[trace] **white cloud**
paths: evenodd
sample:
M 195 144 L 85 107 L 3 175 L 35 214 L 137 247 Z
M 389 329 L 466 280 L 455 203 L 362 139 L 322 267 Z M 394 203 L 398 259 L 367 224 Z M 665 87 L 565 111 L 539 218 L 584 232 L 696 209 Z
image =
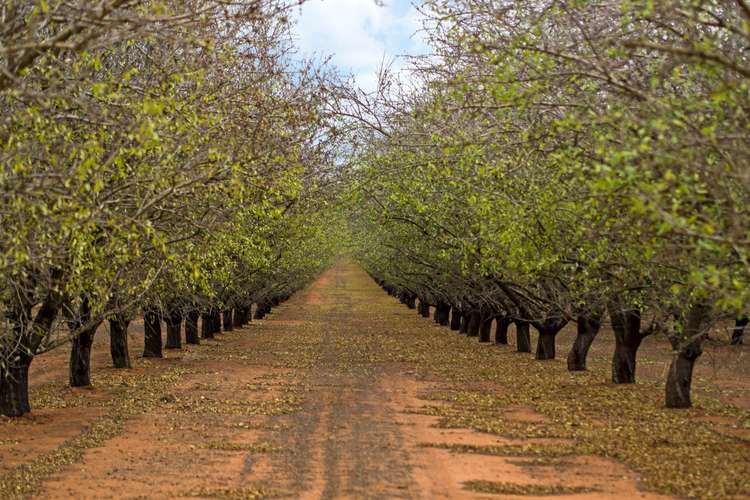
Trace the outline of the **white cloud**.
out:
M 419 14 L 408 0 L 391 0 L 383 7 L 377 6 L 374 0 L 308 0 L 302 7 L 295 30 L 297 43 L 302 56 L 322 58 L 332 55 L 332 62 L 345 74 L 354 75 L 357 84 L 365 90 L 373 90 L 377 82 L 377 71 L 384 59 L 388 61 L 405 54 L 416 54 L 425 52 L 426 48 L 420 36 L 415 34 L 421 26 Z M 392 65 L 396 69 L 403 67 L 404 61 L 399 59 Z

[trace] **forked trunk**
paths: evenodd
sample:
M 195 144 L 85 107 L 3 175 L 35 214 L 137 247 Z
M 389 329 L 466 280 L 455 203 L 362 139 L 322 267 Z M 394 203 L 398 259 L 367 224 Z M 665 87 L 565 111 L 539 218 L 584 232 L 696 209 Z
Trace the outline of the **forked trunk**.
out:
M 567 359 L 568 371 L 582 371 L 586 370 L 586 365 L 587 355 L 590 347 L 601 327 L 601 315 L 589 316 L 580 315 L 577 319 L 577 335 Z
M 28 394 L 28 376 L 29 368 L 32 358 L 31 356 L 22 355 L 10 362 L 6 369 L 0 370 L 0 414 L 11 417 L 19 417 L 31 411 Z
M 556 336 L 567 323 L 567 320 L 560 318 L 549 318 L 542 322 L 533 324 L 539 333 L 536 354 L 536 360 L 546 360 L 555 359 L 555 342 Z
M 144 315 L 144 349 L 143 358 L 163 358 L 162 348 L 161 325 L 161 319 L 159 313 L 153 310 L 147 310 Z
M 192 344 L 196 345 L 200 344 L 198 325 L 198 321 L 200 317 L 200 313 L 197 311 L 191 311 L 187 313 L 185 321 L 185 339 L 187 344 Z
M 114 368 L 123 369 L 131 368 L 131 365 L 128 346 L 128 336 L 127 332 L 130 321 L 124 317 L 115 317 L 109 320 L 110 332 L 110 352 Z
M 69 383 L 71 387 L 87 387 L 91 385 L 90 377 L 91 349 L 96 331 L 100 322 L 88 327 L 73 338 L 72 342 L 69 366 Z
M 529 322 L 521 320 L 516 320 L 514 321 L 516 328 L 516 334 L 517 352 L 531 353 L 531 344 L 529 328 Z
M 165 319 L 167 329 L 166 348 L 169 349 L 179 349 L 182 347 L 181 334 L 182 317 L 180 312 L 176 311 L 169 314 Z
M 506 316 L 502 316 L 497 318 L 496 323 L 496 328 L 495 343 L 497 344 L 508 345 L 508 331 L 509 327 L 512 322 L 511 318 Z
M 461 318 L 462 316 L 460 312 L 457 308 L 454 307 L 451 309 L 450 328 L 452 331 L 456 331 L 460 330 L 461 324 Z

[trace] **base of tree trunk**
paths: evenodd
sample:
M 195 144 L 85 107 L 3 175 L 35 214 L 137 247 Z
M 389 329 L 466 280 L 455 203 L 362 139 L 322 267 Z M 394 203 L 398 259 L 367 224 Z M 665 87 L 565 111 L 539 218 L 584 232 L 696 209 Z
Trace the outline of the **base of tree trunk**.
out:
M 497 344 L 508 345 L 508 331 L 509 327 L 512 322 L 513 321 L 506 317 L 498 317 L 496 321 L 496 328 L 495 343 Z
M 635 383 L 637 346 L 630 346 L 616 342 L 612 363 L 612 381 L 616 384 L 630 384 Z
M 466 332 L 469 337 L 475 337 L 479 335 L 479 331 L 481 322 L 481 315 L 478 311 L 474 311 L 469 314 L 469 320 L 467 328 L 467 332 Z
M 450 322 L 450 329 L 453 331 L 459 331 L 461 326 L 461 314 L 456 308 L 452 308 Z
M 555 359 L 555 334 L 544 330 L 539 331 L 537 346 L 535 357 L 538 360 L 548 360 Z
M 206 313 L 201 315 L 201 334 L 202 338 L 207 339 L 214 338 L 214 334 L 213 319 L 210 313 Z
M 83 331 L 72 340 L 72 344 L 69 365 L 69 383 L 71 387 L 87 387 L 91 385 L 90 376 L 91 348 L 98 325 Z
M 158 313 L 154 312 L 146 312 L 144 315 L 144 347 L 143 358 L 163 358 L 162 348 L 161 325 L 161 319 Z
M 525 321 L 515 321 L 516 329 L 516 334 L 517 352 L 530 353 L 531 351 L 531 342 L 529 328 L 529 323 Z
M 131 363 L 129 353 L 127 332 L 130 321 L 126 319 L 118 318 L 114 318 L 109 321 L 110 331 L 110 352 L 114 368 L 121 369 L 127 369 L 131 368 Z
M 31 411 L 28 394 L 28 375 L 31 359 L 23 359 L 10 366 L 6 370 L 0 371 L 0 415 L 12 417 L 19 417 L 28 413 Z
M 186 315 L 185 324 L 185 339 L 187 344 L 199 345 L 200 343 L 198 325 L 198 321 L 201 315 L 196 311 L 191 311 Z
M 589 318 L 581 316 L 577 320 L 577 335 L 567 359 L 567 366 L 569 371 L 585 371 L 588 351 L 600 328 L 602 322 L 597 318 Z
M 223 311 L 222 317 L 223 321 L 223 327 L 225 332 L 232 331 L 234 326 L 233 315 L 233 309 L 228 309 Z
M 483 317 L 480 319 L 479 338 L 479 342 L 484 343 L 490 343 L 491 339 L 492 320 Z
M 750 318 L 746 317 L 738 318 L 735 323 L 732 334 L 731 343 L 733 345 L 739 345 L 743 344 L 743 338 L 745 330 L 747 326 L 750 321 Z
M 666 408 L 689 408 L 692 406 L 691 397 L 691 390 L 692 376 L 695 359 L 686 356 L 681 352 L 674 357 L 669 370 L 665 389 L 666 391 Z

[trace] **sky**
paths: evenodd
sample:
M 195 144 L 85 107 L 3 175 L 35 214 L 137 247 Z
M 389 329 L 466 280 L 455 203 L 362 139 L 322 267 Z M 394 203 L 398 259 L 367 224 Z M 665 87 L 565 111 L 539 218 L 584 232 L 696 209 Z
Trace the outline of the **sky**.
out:
M 419 54 L 427 52 L 427 47 L 418 31 L 421 27 L 419 14 L 412 4 L 412 0 L 383 0 L 384 6 L 378 6 L 374 0 L 308 0 L 302 7 L 294 30 L 301 56 L 321 58 L 332 56 L 331 62 L 345 75 L 354 75 L 356 84 L 364 90 L 373 91 L 377 84 L 377 72 L 383 60 L 393 61 L 392 69 L 397 71 L 405 66 L 406 61 L 400 56 L 406 54 Z

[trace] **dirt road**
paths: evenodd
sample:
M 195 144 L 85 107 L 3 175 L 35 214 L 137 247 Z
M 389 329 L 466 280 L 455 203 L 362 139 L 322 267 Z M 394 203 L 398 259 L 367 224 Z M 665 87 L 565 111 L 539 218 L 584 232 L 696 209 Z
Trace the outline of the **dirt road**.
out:
M 621 462 L 595 454 L 551 415 L 539 412 L 532 400 L 507 404 L 508 384 L 518 378 L 508 372 L 506 380 L 478 365 L 477 356 L 496 356 L 500 348 L 484 346 L 481 352 L 474 343 L 417 315 L 383 293 L 358 266 L 342 262 L 276 310 L 266 319 L 197 346 L 170 353 L 165 360 L 137 360 L 134 370 L 120 371 L 97 366 L 93 390 L 64 389 L 64 365 L 36 389 L 33 416 L 21 420 L 0 420 L 0 496 L 63 498 L 117 497 L 132 498 L 262 498 L 268 496 L 309 498 L 531 498 L 553 494 L 569 498 L 658 498 L 643 489 L 642 478 Z M 44 373 L 55 372 L 55 362 L 48 361 Z M 469 370 L 454 372 L 452 367 L 467 364 Z M 492 427 L 502 423 L 503 433 Z

